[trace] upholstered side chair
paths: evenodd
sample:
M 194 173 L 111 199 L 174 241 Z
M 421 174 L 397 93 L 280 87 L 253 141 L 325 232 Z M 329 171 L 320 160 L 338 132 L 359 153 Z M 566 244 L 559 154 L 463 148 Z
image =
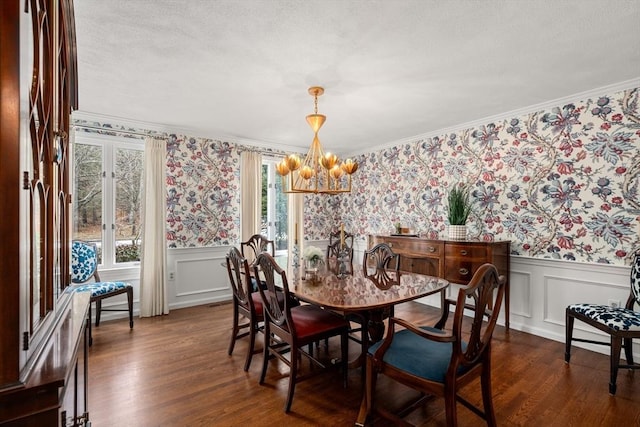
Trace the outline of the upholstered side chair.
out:
M 610 370 L 609 393 L 615 396 L 618 370 L 621 368 L 626 369 L 640 369 L 640 364 L 633 362 L 632 338 L 640 338 L 640 311 L 634 311 L 635 306 L 640 305 L 640 250 L 635 252 L 631 267 L 630 280 L 630 293 L 625 306 L 616 308 L 607 305 L 582 303 L 569 305 L 566 309 L 566 321 L 565 362 L 569 364 L 571 356 L 571 345 L 572 341 L 582 342 L 610 346 Z M 609 342 L 577 338 L 573 336 L 573 326 L 576 319 L 581 321 L 607 334 L 610 338 Z M 621 351 L 624 347 L 627 364 L 620 364 Z
M 120 281 L 113 281 L 105 282 L 101 281 L 98 271 L 98 262 L 97 249 L 96 244 L 79 241 L 72 241 L 72 250 L 71 281 L 75 284 L 79 284 L 76 291 L 83 292 L 91 292 L 91 303 L 89 307 L 89 345 L 92 345 L 92 329 L 91 325 L 92 313 L 91 307 L 95 302 L 96 310 L 95 326 L 99 327 L 102 311 L 128 311 L 130 329 L 133 329 L 133 288 L 131 284 Z M 102 308 L 102 300 L 108 298 L 116 296 L 126 293 L 127 297 L 127 309 L 106 308 Z M 88 282 L 93 279 L 95 282 Z

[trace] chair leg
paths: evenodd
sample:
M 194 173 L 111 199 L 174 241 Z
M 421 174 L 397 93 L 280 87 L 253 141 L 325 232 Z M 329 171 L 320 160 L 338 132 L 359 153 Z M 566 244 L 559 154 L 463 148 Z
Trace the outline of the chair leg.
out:
M 446 417 L 446 425 L 449 427 L 456 427 L 457 425 L 456 390 L 454 385 L 445 384 L 444 390 L 444 394 Z
M 632 365 L 634 364 L 633 357 L 632 339 L 630 338 L 626 338 L 623 340 L 624 344 L 625 352 L 627 363 L 628 365 Z
M 487 357 L 484 363 L 483 370 L 481 376 L 481 383 L 483 402 L 485 416 L 487 423 L 488 427 L 493 427 L 497 425 L 492 399 L 491 374 L 491 366 L 490 357 Z
M 96 315 L 95 326 L 98 327 L 100 322 L 101 316 L 101 304 L 102 300 L 99 298 L 100 299 L 96 299 Z
M 368 356 L 366 358 L 366 364 L 365 369 L 366 373 L 363 396 L 356 422 L 356 426 L 365 426 L 366 423 L 373 408 L 373 398 L 375 391 L 377 374 L 373 368 L 373 363 Z
M 293 397 L 297 378 L 298 362 L 298 348 L 295 346 L 291 346 L 291 361 L 289 379 L 289 384 L 287 396 L 284 409 L 285 413 L 291 412 L 290 411 Z
M 616 382 L 620 357 L 622 343 L 622 339 L 620 337 L 616 337 L 612 335 L 611 338 L 611 358 L 610 363 L 611 367 L 609 389 L 609 393 L 614 396 L 616 392 Z
M 567 309 L 565 319 L 565 327 L 566 331 L 565 338 L 565 362 L 568 363 L 570 362 L 570 357 L 573 328 L 575 319 L 573 315 L 572 316 Z
M 249 369 L 251 362 L 254 350 L 255 342 L 255 337 L 258 325 L 256 321 L 251 320 L 249 327 L 250 328 L 249 335 L 249 346 L 244 367 L 244 371 L 247 372 Z
M 234 347 L 237 335 L 239 330 L 238 325 L 238 310 L 237 305 L 234 300 L 233 305 L 233 317 L 232 330 L 230 344 L 228 350 L 228 355 L 232 355 Z
M 127 290 L 127 299 L 128 303 L 129 317 L 130 329 L 132 329 L 134 324 L 133 319 L 133 287 L 128 287 Z
M 348 385 L 348 340 L 349 342 L 348 333 L 347 329 L 341 336 L 341 356 L 342 358 L 341 362 L 343 375 L 343 387 L 346 389 Z
M 263 385 L 266 374 L 267 366 L 269 359 L 271 340 L 272 339 L 269 326 L 269 322 L 265 319 L 264 331 L 263 360 L 262 369 L 259 381 L 259 385 Z

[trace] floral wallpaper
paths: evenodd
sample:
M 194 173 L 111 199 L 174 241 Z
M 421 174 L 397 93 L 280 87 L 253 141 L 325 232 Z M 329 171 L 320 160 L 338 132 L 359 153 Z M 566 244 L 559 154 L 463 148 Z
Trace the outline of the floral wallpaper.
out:
M 431 238 L 447 238 L 447 189 L 459 182 L 470 186 L 474 210 L 467 224 L 470 237 L 485 240 L 511 240 L 512 253 L 518 255 L 602 263 L 623 264 L 632 251 L 640 246 L 640 88 L 592 98 L 480 126 L 424 139 L 363 155 L 358 160 L 360 167 L 354 178 L 354 189 L 350 195 L 333 196 L 323 201 L 317 195 L 307 204 L 306 217 L 307 239 L 327 239 L 327 229 L 344 222 L 345 228 L 363 239 L 370 233 L 392 233 L 396 221 L 416 233 Z
M 413 232 L 431 238 L 446 238 L 447 191 L 453 184 L 461 182 L 471 186 L 473 212 L 468 223 L 470 237 L 483 240 L 510 240 L 513 254 L 527 256 L 602 263 L 623 264 L 633 250 L 640 246 L 640 87 L 584 100 L 441 135 L 416 139 L 412 142 L 357 156 L 360 169 L 353 177 L 353 193 L 333 196 L 306 195 L 305 214 L 305 238 L 311 240 L 327 239 L 329 230 L 337 230 L 341 222 L 362 241 L 369 234 L 393 232 L 395 223 L 399 222 Z M 217 140 L 128 129 L 133 132 L 167 137 L 167 245 L 173 248 L 238 244 L 240 219 L 239 176 L 240 151 L 254 148 Z M 93 132 L 128 131 L 109 124 L 91 123 Z
M 168 247 L 195 247 L 236 244 L 239 240 L 240 210 L 239 188 L 240 184 L 239 172 L 240 154 L 237 146 L 231 143 L 208 139 L 179 136 L 173 134 L 168 137 L 167 148 L 167 235 Z

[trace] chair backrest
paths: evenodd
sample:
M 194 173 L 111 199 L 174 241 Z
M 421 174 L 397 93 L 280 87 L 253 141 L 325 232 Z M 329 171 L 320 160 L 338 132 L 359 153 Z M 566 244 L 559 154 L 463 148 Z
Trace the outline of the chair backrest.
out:
M 400 263 L 399 254 L 394 253 L 391 248 L 387 243 L 379 243 L 370 249 L 364 252 L 363 263 L 363 274 L 374 282 L 381 289 L 389 289 L 391 286 L 399 284 L 399 267 Z M 390 271 L 393 275 L 388 275 Z
M 354 236 L 353 234 L 348 232 L 344 232 L 344 242 L 346 247 L 353 249 L 354 243 Z M 330 247 L 332 245 L 336 242 L 340 243 L 341 239 L 341 234 L 340 230 L 335 232 L 331 232 L 329 236 L 329 243 Z
M 338 240 L 330 244 L 327 247 L 326 256 L 327 260 L 332 257 L 339 258 L 342 252 L 346 253 L 348 257 L 348 261 L 351 263 L 353 260 L 353 254 L 354 252 L 353 247 L 348 246 L 345 240 L 345 246 L 341 248 L 341 242 L 342 241 Z
M 285 333 L 295 336 L 295 329 L 292 321 L 291 312 L 291 300 L 286 273 L 276 262 L 274 258 L 269 254 L 264 252 L 259 254 L 253 267 L 256 280 L 264 282 L 264 286 L 259 286 L 258 289 L 261 295 L 263 302 L 263 310 L 265 314 L 265 320 L 268 319 Z M 284 302 L 278 298 L 278 292 L 284 292 Z M 281 283 L 282 288 L 276 287 L 276 279 Z
M 631 293 L 628 301 L 626 307 L 628 309 L 634 309 L 634 302 L 640 305 L 640 249 L 635 252 L 631 267 L 630 279 Z
M 81 241 L 73 241 L 71 253 L 72 257 L 71 262 L 71 279 L 72 283 L 84 283 L 88 281 L 93 277 L 96 282 L 100 281 L 99 275 L 97 270 L 98 264 L 97 247 L 94 243 L 90 243 Z
M 470 368 L 478 363 L 486 361 L 486 357 L 490 357 L 490 344 L 498 317 L 503 298 L 506 279 L 504 276 L 499 276 L 495 266 L 487 263 L 481 266 L 474 275 L 468 285 L 459 290 L 455 310 L 452 333 L 457 339 L 453 345 L 453 353 L 448 371 L 447 377 L 454 378 L 461 367 Z M 473 309 L 473 316 L 470 322 L 468 318 L 464 320 L 464 309 Z M 468 341 L 463 347 L 463 339 Z
M 230 284 L 237 303 L 253 313 L 253 301 L 251 297 L 252 287 L 251 282 L 250 269 L 247 261 L 236 247 L 232 247 L 226 257 L 226 261 Z
M 246 258 L 252 266 L 255 262 L 255 261 L 259 254 L 263 252 L 267 252 L 271 254 L 271 256 L 275 257 L 275 245 L 273 240 L 269 240 L 268 238 L 264 236 L 259 234 L 255 234 L 246 241 L 241 243 L 240 247 L 242 256 Z

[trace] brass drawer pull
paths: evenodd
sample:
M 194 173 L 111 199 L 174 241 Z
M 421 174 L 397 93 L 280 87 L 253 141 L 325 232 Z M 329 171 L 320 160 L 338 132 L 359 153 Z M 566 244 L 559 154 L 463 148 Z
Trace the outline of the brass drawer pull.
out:
M 433 247 L 428 247 L 428 251 L 432 253 L 435 252 L 435 248 Z
M 459 271 L 460 275 L 465 276 L 469 274 L 469 270 L 465 268 L 460 268 Z
M 460 253 L 460 254 L 464 256 L 468 254 L 469 253 L 465 250 L 461 250 Z

